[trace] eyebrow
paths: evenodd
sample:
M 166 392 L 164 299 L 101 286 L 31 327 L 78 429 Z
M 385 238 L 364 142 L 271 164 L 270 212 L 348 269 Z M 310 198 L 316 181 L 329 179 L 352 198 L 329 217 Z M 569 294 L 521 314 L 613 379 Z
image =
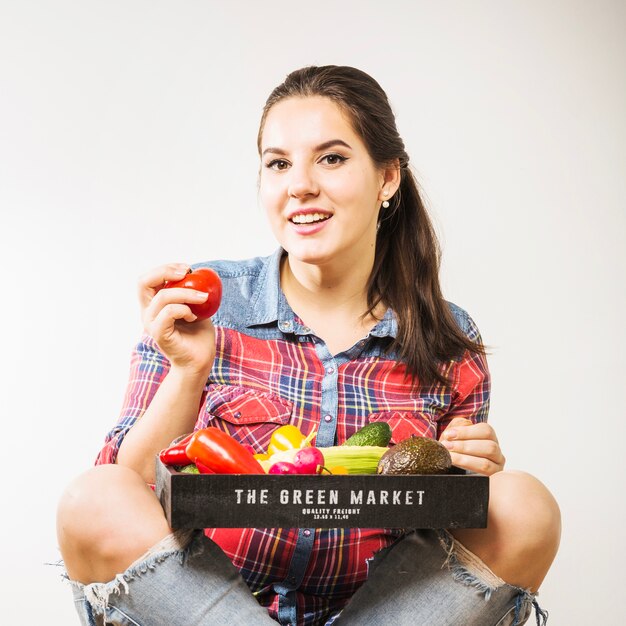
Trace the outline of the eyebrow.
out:
M 335 146 L 342 146 L 347 148 L 352 149 L 350 145 L 340 139 L 332 139 L 316 146 L 314 150 L 317 152 L 322 151 Z M 262 152 L 262 156 L 268 153 L 272 153 L 286 156 L 287 152 L 281 148 L 277 147 L 268 147 Z

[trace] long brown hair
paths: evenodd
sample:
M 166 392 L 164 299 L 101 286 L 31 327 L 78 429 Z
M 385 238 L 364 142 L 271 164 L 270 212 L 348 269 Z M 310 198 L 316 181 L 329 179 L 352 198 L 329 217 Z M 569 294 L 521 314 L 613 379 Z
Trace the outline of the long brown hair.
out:
M 461 330 L 442 294 L 439 281 L 440 249 L 429 217 L 421 198 L 416 180 L 408 166 L 409 158 L 397 129 L 394 115 L 385 92 L 375 80 L 363 71 L 351 67 L 330 65 L 305 67 L 289 74 L 283 83 L 273 90 L 266 102 L 260 124 L 257 143 L 260 154 L 262 134 L 267 114 L 274 104 L 286 98 L 320 96 L 329 98 L 348 114 L 355 130 L 363 140 L 374 163 L 380 168 L 399 162 L 401 182 L 388 207 L 380 212 L 374 264 L 367 287 L 368 310 L 363 315 L 372 314 L 381 301 L 393 310 L 398 320 L 398 334 L 390 349 L 397 352 L 414 384 L 448 383 L 441 365 L 460 356 L 467 350 L 484 354 L 482 345 L 471 341 Z

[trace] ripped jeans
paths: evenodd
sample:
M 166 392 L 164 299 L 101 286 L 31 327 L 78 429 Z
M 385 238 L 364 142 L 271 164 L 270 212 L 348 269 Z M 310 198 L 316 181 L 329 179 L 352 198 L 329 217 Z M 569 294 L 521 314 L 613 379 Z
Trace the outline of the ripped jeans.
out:
M 410 533 L 396 543 L 377 554 L 370 564 L 370 575 L 343 611 L 315 624 L 298 617 L 297 626 L 378 626 L 385 624 L 405 626 L 520 626 L 528 620 L 534 606 L 538 626 L 547 621 L 547 614 L 539 608 L 534 594 L 506 583 L 494 574 L 489 568 L 445 531 L 423 531 Z M 276 626 L 276 622 L 256 600 L 238 572 L 220 548 L 201 532 L 179 532 L 167 537 L 111 582 L 85 585 L 71 581 L 76 606 L 83 626 L 215 626 L 248 623 L 258 626 Z

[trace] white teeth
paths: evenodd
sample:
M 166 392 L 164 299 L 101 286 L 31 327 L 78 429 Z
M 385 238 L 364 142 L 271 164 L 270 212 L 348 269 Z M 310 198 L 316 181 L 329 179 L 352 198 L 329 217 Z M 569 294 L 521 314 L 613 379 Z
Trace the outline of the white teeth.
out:
M 311 223 L 324 220 L 329 218 L 330 216 L 323 214 L 317 213 L 309 214 L 299 214 L 292 217 L 291 221 L 296 224 Z

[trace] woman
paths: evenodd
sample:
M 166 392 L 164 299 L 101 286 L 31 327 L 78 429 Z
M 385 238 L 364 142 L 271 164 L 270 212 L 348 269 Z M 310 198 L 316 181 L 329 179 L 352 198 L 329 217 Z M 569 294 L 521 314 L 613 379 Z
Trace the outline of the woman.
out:
M 284 624 L 524 624 L 535 604 L 538 622 L 543 613 L 533 599 L 559 547 L 559 508 L 543 484 L 525 473 L 503 471 L 505 460 L 494 431 L 486 422 L 489 398 L 489 375 L 478 329 L 465 311 L 444 301 L 439 288 L 437 244 L 384 91 L 369 75 L 350 67 L 307 67 L 292 73 L 268 98 L 259 129 L 260 196 L 280 248 L 273 256 L 238 262 L 212 262 L 224 285 L 223 303 L 212 321 L 196 321 L 188 305 L 206 300 L 207 294 L 179 289 L 159 290 L 163 283 L 181 278 L 189 266 L 173 263 L 156 269 L 140 279 L 139 292 L 146 335 L 136 349 L 124 409 L 94 467 L 71 484 L 59 505 L 58 530 L 61 549 L 84 624 L 106 615 L 106 623 L 181 624 L 279 623 Z M 208 529 L 204 533 L 172 533 L 148 484 L 154 482 L 154 455 L 181 434 L 213 424 L 262 452 L 275 428 L 289 421 L 306 433 L 316 430 L 316 446 L 339 444 L 367 422 L 378 420 L 389 422 L 395 442 L 414 434 L 439 438 L 450 451 L 455 466 L 490 476 L 489 520 L 487 529 L 406 532 L 395 529 Z

